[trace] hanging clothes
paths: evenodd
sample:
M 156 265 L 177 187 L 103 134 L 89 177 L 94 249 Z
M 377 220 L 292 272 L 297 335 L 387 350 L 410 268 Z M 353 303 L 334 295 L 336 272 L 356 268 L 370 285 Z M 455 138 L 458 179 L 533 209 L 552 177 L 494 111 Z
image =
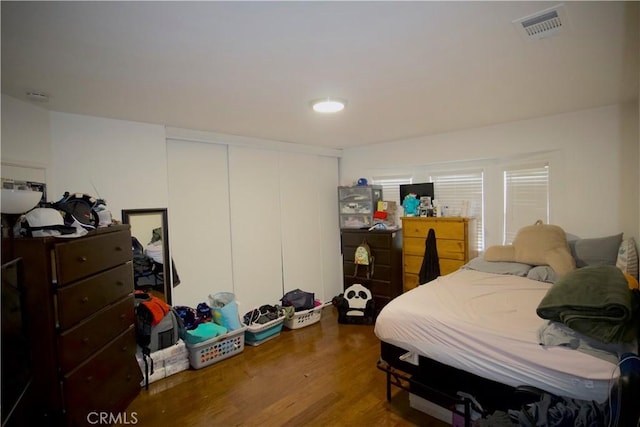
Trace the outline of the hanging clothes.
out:
M 440 276 L 439 258 L 437 252 L 435 231 L 430 227 L 425 244 L 425 251 L 421 268 L 419 275 L 419 283 L 424 284 L 431 281 Z

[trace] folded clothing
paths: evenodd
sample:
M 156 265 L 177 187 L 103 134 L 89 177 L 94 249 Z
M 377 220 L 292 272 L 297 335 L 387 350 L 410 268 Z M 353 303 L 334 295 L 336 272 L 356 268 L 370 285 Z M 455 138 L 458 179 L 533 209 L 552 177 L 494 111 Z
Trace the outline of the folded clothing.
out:
M 259 324 L 264 324 L 277 319 L 281 316 L 281 308 L 278 306 L 264 305 L 260 307 L 248 312 L 243 316 L 243 320 L 246 325 Z
M 637 326 L 633 318 L 636 308 L 636 304 L 623 273 L 618 267 L 607 265 L 581 267 L 568 273 L 554 284 L 549 290 L 538 306 L 537 313 L 541 318 L 563 323 L 570 328 L 587 336 L 607 343 L 614 342 L 629 342 L 636 337 Z
M 194 344 L 205 341 L 218 336 L 223 335 L 227 333 L 227 329 L 222 326 L 212 322 L 206 322 L 198 325 L 195 329 L 186 331 L 185 342 L 189 344 Z

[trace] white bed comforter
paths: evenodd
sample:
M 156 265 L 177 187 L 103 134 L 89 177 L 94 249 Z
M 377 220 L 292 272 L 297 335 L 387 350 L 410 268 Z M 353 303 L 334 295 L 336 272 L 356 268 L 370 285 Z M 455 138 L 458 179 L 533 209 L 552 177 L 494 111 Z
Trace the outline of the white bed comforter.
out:
M 536 308 L 551 285 L 549 284 L 511 275 L 503 275 L 463 269 L 430 282 L 395 298 L 381 310 L 375 325 L 375 333 L 381 340 L 462 370 L 511 386 L 530 385 L 566 397 L 602 402 L 608 399 L 611 379 L 619 374 L 615 365 L 602 359 L 566 347 L 543 347 L 538 342 L 538 331 L 545 321 L 537 316 Z

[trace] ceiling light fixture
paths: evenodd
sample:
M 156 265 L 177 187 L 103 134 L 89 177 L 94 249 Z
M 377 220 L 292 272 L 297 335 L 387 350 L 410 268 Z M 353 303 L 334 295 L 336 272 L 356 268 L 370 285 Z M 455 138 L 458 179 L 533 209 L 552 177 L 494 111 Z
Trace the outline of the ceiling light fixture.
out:
M 43 102 L 48 102 L 50 98 L 46 93 L 40 92 L 31 91 L 26 93 L 27 100 L 28 99 L 32 101 L 39 102 L 45 103 Z
M 312 107 L 314 111 L 322 113 L 335 113 L 343 110 L 346 105 L 346 101 L 338 98 L 331 98 L 327 97 L 327 98 L 318 99 L 311 102 Z

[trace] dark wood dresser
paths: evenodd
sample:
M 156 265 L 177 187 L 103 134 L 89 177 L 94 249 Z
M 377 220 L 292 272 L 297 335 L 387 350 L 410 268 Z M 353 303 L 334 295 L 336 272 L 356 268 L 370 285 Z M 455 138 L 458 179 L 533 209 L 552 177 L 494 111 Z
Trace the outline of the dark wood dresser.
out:
M 95 413 L 106 412 L 116 415 L 124 410 L 140 391 L 141 373 L 135 357 L 136 345 L 135 337 L 132 259 L 132 247 L 129 225 L 116 225 L 96 230 L 81 238 L 67 239 L 51 237 L 37 238 L 17 238 L 11 242 L 3 241 L 3 250 L 9 250 L 12 257 L 22 257 L 24 264 L 24 310 L 32 353 L 32 369 L 33 375 L 31 421 L 41 425 L 60 425 L 85 426 L 99 418 Z
M 403 289 L 402 278 L 402 230 L 384 230 L 350 229 L 342 228 L 341 233 L 341 242 L 343 262 L 344 289 L 355 283 L 360 283 L 371 291 L 375 303 L 377 313 L 391 300 L 402 293 Z M 367 280 L 365 268 L 360 267 L 354 277 L 355 268 L 354 259 L 355 250 L 364 240 L 368 244 L 374 258 L 373 275 Z

